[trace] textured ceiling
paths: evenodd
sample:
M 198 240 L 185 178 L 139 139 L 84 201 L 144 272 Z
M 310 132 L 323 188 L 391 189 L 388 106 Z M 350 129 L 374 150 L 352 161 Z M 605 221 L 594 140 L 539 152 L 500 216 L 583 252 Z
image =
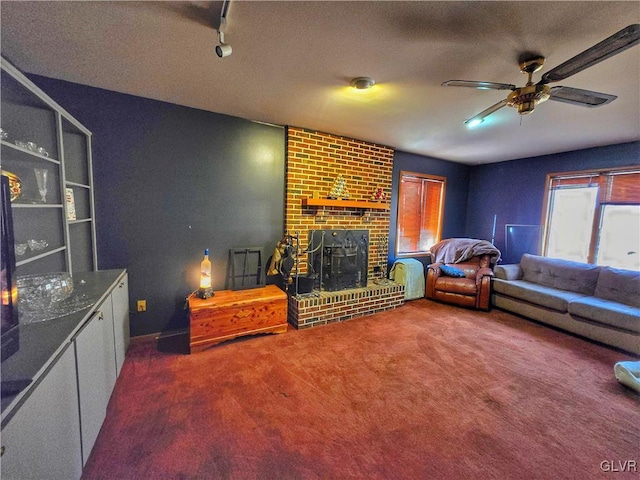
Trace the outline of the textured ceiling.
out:
M 383 144 L 400 150 L 468 164 L 485 163 L 640 140 L 640 45 L 571 77 L 559 84 L 618 95 L 619 99 L 608 105 L 591 109 L 549 101 L 538 106 L 533 114 L 521 118 L 513 108 L 502 108 L 478 128 L 470 130 L 461 122 L 504 98 L 508 92 L 442 87 L 441 82 L 450 79 L 484 80 L 524 85 L 526 77 L 518 71 L 517 56 L 529 50 L 546 56 L 545 72 L 630 24 L 640 22 L 639 2 L 463 2 L 449 1 L 383 2 L 275 2 L 233 1 L 229 9 L 225 40 L 233 47 L 233 55 L 220 59 L 215 53 L 217 23 L 222 2 L 1 2 L 1 53 L 26 72 L 274 124 L 299 126 Z M 374 77 L 378 85 L 365 93 L 346 88 L 354 76 Z

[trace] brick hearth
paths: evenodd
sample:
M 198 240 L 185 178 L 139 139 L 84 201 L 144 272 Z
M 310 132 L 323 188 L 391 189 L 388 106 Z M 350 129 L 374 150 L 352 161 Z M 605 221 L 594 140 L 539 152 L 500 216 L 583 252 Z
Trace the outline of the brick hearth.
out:
M 389 281 L 389 285 L 370 285 L 365 288 L 352 289 L 335 292 L 320 292 L 313 296 L 299 297 L 289 296 L 288 313 L 288 322 L 295 327 L 300 329 L 338 322 L 399 307 L 404 303 L 404 286 Z

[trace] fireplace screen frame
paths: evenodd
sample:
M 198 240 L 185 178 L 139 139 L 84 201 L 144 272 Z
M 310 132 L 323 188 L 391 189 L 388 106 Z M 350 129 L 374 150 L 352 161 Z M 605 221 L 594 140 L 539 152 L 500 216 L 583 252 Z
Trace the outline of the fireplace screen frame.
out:
M 314 288 L 321 291 L 338 291 L 366 287 L 368 279 L 369 230 L 346 230 L 327 229 L 323 230 L 309 230 L 308 263 L 310 276 L 315 276 Z

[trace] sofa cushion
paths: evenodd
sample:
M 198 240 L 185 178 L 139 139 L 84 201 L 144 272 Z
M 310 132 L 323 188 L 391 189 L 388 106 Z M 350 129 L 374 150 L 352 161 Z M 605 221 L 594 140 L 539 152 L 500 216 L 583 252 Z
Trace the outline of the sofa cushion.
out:
M 603 324 L 638 333 L 640 333 L 640 308 L 613 301 L 591 296 L 592 297 L 585 297 L 571 301 L 568 308 L 570 314 L 575 315 Z
M 562 290 L 522 280 L 517 280 L 507 281 L 494 278 L 492 284 L 494 292 L 502 294 L 537 305 L 553 309 L 563 313 L 568 311 L 569 302 L 585 296 L 584 294 Z
M 600 273 L 595 290 L 594 295 L 601 298 L 640 308 L 640 272 L 626 270 L 616 269 L 609 267 L 602 267 Z
M 439 276 L 435 282 L 435 290 L 438 291 L 470 296 L 475 296 L 477 292 L 477 288 L 475 280 L 466 278 L 459 278 L 444 276 Z
M 520 263 L 523 273 L 523 280 L 546 286 L 579 293 L 587 295 L 593 295 L 599 275 L 600 267 L 594 265 L 552 258 L 543 257 L 529 254 L 524 254 Z

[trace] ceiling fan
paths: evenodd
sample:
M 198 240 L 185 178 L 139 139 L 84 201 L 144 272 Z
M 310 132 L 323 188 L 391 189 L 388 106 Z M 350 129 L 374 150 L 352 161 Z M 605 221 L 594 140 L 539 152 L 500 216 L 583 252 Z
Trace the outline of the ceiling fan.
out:
M 559 86 L 549 87 L 549 83 L 561 81 L 633 46 L 640 42 L 640 24 L 633 24 L 614 34 L 542 75 L 541 80 L 537 83 L 533 83 L 532 78 L 533 73 L 541 69 L 545 61 L 544 57 L 530 53 L 521 55 L 519 61 L 521 72 L 528 75 L 528 80 L 525 86 L 520 87 L 510 84 L 481 81 L 459 80 L 450 80 L 443 82 L 441 86 L 468 87 L 480 89 L 511 90 L 507 98 L 497 103 L 468 119 L 463 123 L 473 126 L 479 124 L 488 116 L 505 106 L 517 108 L 520 115 L 530 114 L 539 103 L 550 100 L 588 107 L 597 107 L 612 102 L 618 96 L 570 87 Z

